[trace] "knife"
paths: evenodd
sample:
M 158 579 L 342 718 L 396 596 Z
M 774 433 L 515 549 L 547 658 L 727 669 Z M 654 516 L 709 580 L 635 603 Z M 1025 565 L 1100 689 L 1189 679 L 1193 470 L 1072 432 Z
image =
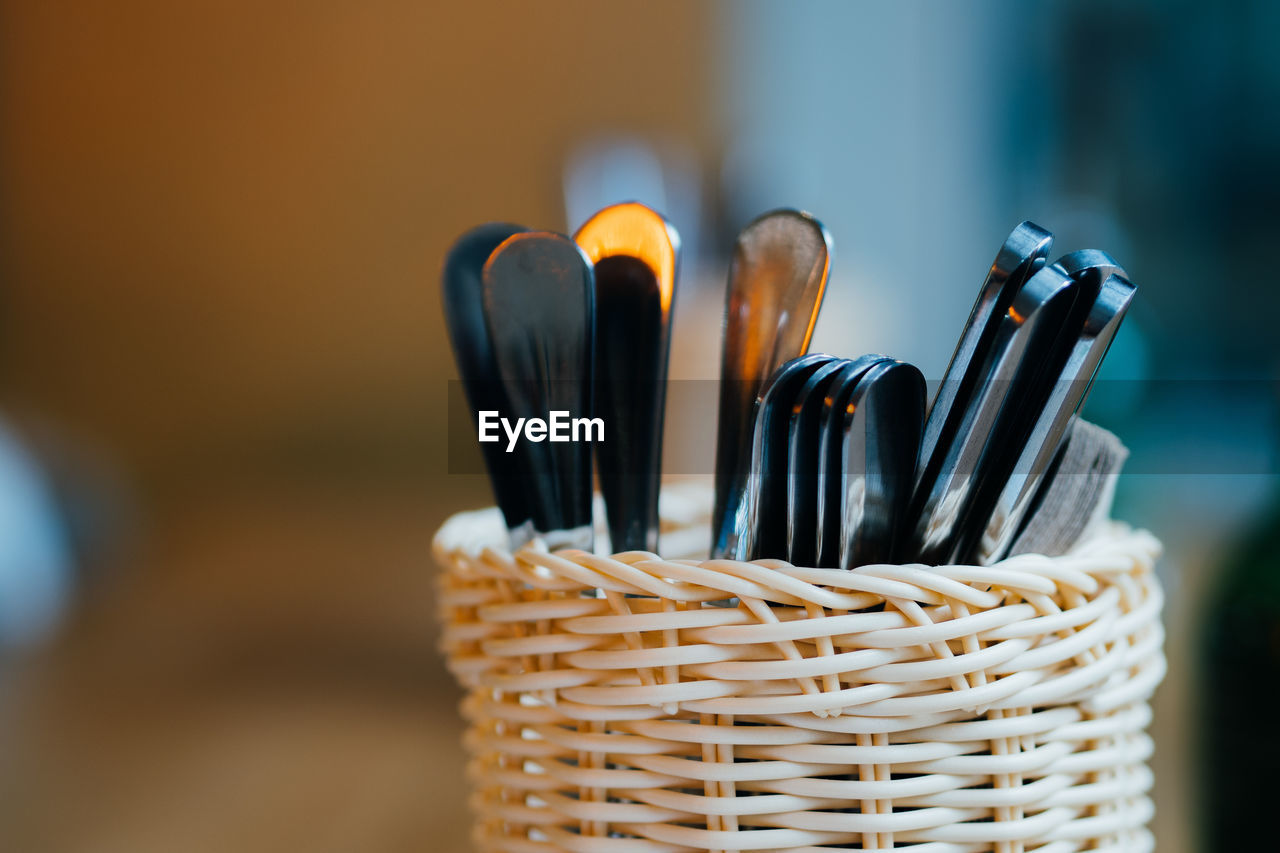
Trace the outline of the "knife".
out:
M 938 565 L 956 561 L 979 477 L 1000 451 L 997 421 L 1006 404 L 1016 406 L 1019 390 L 1025 390 L 1038 360 L 1051 350 L 1061 324 L 1070 311 L 1077 292 L 1076 282 L 1063 270 L 1051 266 L 1040 269 L 1020 287 L 998 323 L 993 340 L 976 373 L 970 401 L 963 408 L 954 433 L 944 436 L 917 487 L 917 495 L 923 495 L 919 511 L 912 514 L 914 522 L 907 551 L 922 563 Z

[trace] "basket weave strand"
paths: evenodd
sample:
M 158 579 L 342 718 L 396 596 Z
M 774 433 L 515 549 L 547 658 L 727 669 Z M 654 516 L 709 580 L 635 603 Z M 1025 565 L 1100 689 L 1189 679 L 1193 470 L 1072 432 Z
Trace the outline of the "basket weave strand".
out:
M 436 537 L 435 552 L 441 567 L 442 646 L 451 670 L 468 691 L 463 703 L 477 849 L 512 853 L 897 849 L 926 853 L 1152 849 L 1147 700 L 1163 675 L 1161 593 L 1152 568 L 1160 546 L 1152 536 L 1116 524 L 1062 558 L 1023 555 L 990 567 L 867 566 L 850 572 L 793 567 L 786 563 L 665 559 L 643 551 L 606 556 L 525 549 L 514 556 L 488 544 L 502 539 L 496 511 L 455 515 Z M 707 527 L 702 494 L 670 488 L 664 498 L 664 549 L 690 543 Z

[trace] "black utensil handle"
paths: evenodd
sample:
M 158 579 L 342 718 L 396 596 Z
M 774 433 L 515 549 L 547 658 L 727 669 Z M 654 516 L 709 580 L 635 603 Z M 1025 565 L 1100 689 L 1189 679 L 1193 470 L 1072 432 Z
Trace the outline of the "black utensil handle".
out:
M 482 288 L 482 270 L 488 258 L 497 247 L 514 234 L 528 231 L 523 226 L 506 223 L 488 223 L 469 230 L 456 241 L 445 258 L 442 274 L 442 302 L 446 326 L 473 426 L 478 431 L 479 413 L 483 411 L 505 411 L 508 407 L 508 400 L 500 380 L 484 315 Z M 497 504 L 502 512 L 509 530 L 517 531 L 530 520 L 530 511 L 518 469 L 500 443 L 479 442 L 480 448 Z
M 604 440 L 596 445 L 601 490 L 604 498 L 612 548 L 616 551 L 656 550 L 657 545 L 663 409 L 665 405 L 668 338 L 662 302 L 653 271 L 639 258 L 620 255 L 602 259 L 596 263 L 596 342 L 595 413 L 607 425 Z
M 735 534 L 741 540 L 734 543 L 733 556 L 739 559 L 786 558 L 788 427 L 792 410 L 805 383 L 822 366 L 836 362 L 834 357 L 824 354 L 810 354 L 791 360 L 776 371 L 767 384 L 758 402 L 752 440 L 751 471 L 747 493 L 745 519 L 739 519 Z
M 545 232 L 533 232 L 511 236 L 490 256 L 483 273 L 486 323 L 513 418 L 550 420 L 558 411 L 571 417 L 590 417 L 592 411 L 594 338 L 594 287 L 590 262 L 574 242 L 562 235 Z M 527 433 L 514 447 L 535 528 L 540 533 L 591 527 L 592 479 L 591 445 L 585 442 L 553 441 Z
M 824 392 L 821 419 L 819 426 L 816 495 L 815 553 L 814 566 L 821 568 L 839 568 L 841 559 L 846 523 L 844 515 L 846 471 L 844 447 L 849 417 L 848 409 L 855 401 L 855 395 L 865 376 L 880 364 L 893 361 L 886 356 L 865 355 L 846 363 L 838 376 Z

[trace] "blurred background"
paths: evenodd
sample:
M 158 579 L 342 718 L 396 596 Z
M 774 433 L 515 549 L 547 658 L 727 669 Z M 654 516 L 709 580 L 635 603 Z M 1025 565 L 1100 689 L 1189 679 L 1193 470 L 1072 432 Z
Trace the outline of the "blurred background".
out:
M 116 0 L 110 3 L 0 2 L 0 849 L 18 851 L 465 851 L 467 831 L 456 691 L 436 656 L 430 537 L 447 514 L 489 502 L 476 462 L 449 458 L 447 388 L 455 373 L 441 324 L 437 275 L 445 248 L 466 227 L 495 218 L 566 230 L 603 204 L 635 196 L 664 210 L 686 238 L 684 276 L 676 307 L 674 376 L 716 377 L 727 248 L 740 226 L 771 206 L 805 207 L 829 226 L 839 251 L 814 347 L 844 355 L 881 350 L 940 377 L 985 271 L 1010 228 L 1028 217 L 1058 234 L 1057 248 L 1102 247 L 1125 264 L 1141 291 L 1087 411 L 1133 449 L 1115 512 L 1163 538 L 1170 673 L 1156 700 L 1156 830 L 1162 852 L 1220 848 L 1249 822 L 1231 810 L 1274 793 L 1280 738 L 1264 728 L 1280 696 L 1280 510 L 1276 460 L 1279 290 L 1271 270 L 1280 150 L 1280 8 L 1263 0 L 1228 2 L 825 2 L 465 3 Z M 699 413 L 675 406 L 668 418 L 668 472 L 697 473 L 714 442 Z

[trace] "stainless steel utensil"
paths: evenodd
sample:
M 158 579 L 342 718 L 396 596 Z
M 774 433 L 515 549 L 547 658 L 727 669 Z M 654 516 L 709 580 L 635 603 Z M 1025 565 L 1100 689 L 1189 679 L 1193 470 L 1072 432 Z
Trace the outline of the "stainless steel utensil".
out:
M 550 412 L 563 411 L 571 417 L 591 417 L 593 361 L 594 292 L 591 262 L 575 243 L 563 235 L 546 232 L 529 232 L 512 235 L 494 251 L 483 268 L 483 308 L 495 361 L 511 414 L 505 417 L 549 419 Z M 524 482 L 535 533 L 550 548 L 591 548 L 593 537 L 591 522 L 592 482 L 591 444 L 585 442 L 537 440 L 526 434 L 523 453 L 515 460 Z
M 788 362 L 776 371 L 766 384 L 757 403 L 754 422 L 751 467 L 745 500 L 740 503 L 734 530 L 727 545 L 728 553 L 735 559 L 786 558 L 788 430 L 792 409 L 805 382 L 822 366 L 838 360 L 826 354 L 807 354 Z
M 953 432 L 943 436 L 916 488 L 924 497 L 913 514 L 914 522 L 907 552 L 920 562 L 936 565 L 954 561 L 965 536 L 964 524 L 982 471 L 980 467 L 1002 452 L 993 436 L 999 414 L 1010 401 L 1016 402 L 1020 385 L 1024 390 L 1037 363 L 1051 348 L 1077 294 L 1077 283 L 1063 270 L 1051 266 L 1040 269 L 1024 283 L 1001 318 L 991 344 L 975 376 L 972 393 Z
M 474 420 L 483 411 L 505 411 L 507 403 L 493 355 L 492 347 L 485 321 L 482 297 L 482 269 L 490 254 L 504 241 L 514 234 L 526 231 L 522 226 L 506 223 L 488 223 L 471 229 L 458 238 L 446 255 L 442 272 L 442 298 L 445 321 L 463 388 Z M 532 536 L 532 526 L 522 483 L 510 457 L 504 458 L 503 448 L 498 443 L 479 443 L 495 498 L 510 531 L 513 549 L 523 545 Z
M 873 365 L 860 379 L 843 412 L 841 452 L 829 462 L 837 464 L 837 470 L 827 469 L 829 477 L 840 476 L 837 524 L 833 531 L 840 538 L 836 564 L 847 570 L 863 565 L 894 562 L 910 501 L 925 415 L 926 385 L 922 373 L 912 365 L 897 361 L 885 361 Z M 829 556 L 820 557 L 820 565 L 828 565 Z
M 832 251 L 831 237 L 816 219 L 797 210 L 778 210 L 759 217 L 739 234 L 731 264 L 727 297 L 721 379 L 715 485 L 715 504 L 712 518 L 713 556 L 726 557 L 740 504 L 744 497 L 752 449 L 751 428 L 755 402 L 764 382 L 783 364 L 807 351 L 826 284 Z
M 814 567 L 833 568 L 839 565 L 843 539 L 842 493 L 846 470 L 843 461 L 847 417 L 856 403 L 855 394 L 865 375 L 878 365 L 893 361 L 885 355 L 865 355 L 844 363 L 837 377 L 821 391 L 821 411 L 818 417 L 817 438 L 817 452 L 812 473 L 814 484 L 814 524 L 809 534 L 814 537 Z M 797 531 L 802 530 L 807 518 L 808 499 L 803 497 L 796 504 L 798 515 L 795 524 Z M 798 471 L 797 485 L 810 477 L 811 471 Z M 803 458 L 796 461 L 799 466 L 807 463 Z
M 837 388 L 844 374 L 860 375 L 868 365 L 855 365 L 846 360 L 836 360 L 823 365 L 813 372 L 797 394 L 788 423 L 787 468 L 786 559 L 796 565 L 814 567 L 817 559 L 818 479 L 824 406 L 828 395 Z
M 1019 434 L 1008 442 L 1014 460 L 1008 471 L 996 470 L 990 490 L 1000 489 L 993 499 L 980 503 L 974 521 L 985 532 L 977 547 L 976 559 L 986 565 L 1004 557 L 1022 524 L 1037 492 L 1091 386 L 1097 370 L 1121 324 L 1136 291 L 1119 266 L 1105 254 L 1091 250 L 1069 254 L 1056 264 L 1069 273 L 1085 291 L 1098 294 L 1088 303 L 1084 291 L 1078 300 L 1088 312 L 1081 331 L 1069 319 L 1064 327 L 1065 339 L 1058 344 L 1060 352 L 1045 360 L 1046 373 L 1037 378 L 1036 393 L 1044 397 L 1025 401 L 1031 407 Z
M 938 445 L 952 440 L 974 391 L 978 376 L 1001 320 L 1017 292 L 1029 277 L 1045 265 L 1053 240 L 1053 234 L 1026 220 L 1013 230 L 999 251 L 983 283 L 952 357 L 930 407 L 921 444 L 919 465 L 922 479 L 936 477 L 943 455 L 937 452 Z M 917 494 L 917 503 L 922 502 L 926 494 Z
M 679 239 L 673 227 L 659 214 L 642 204 L 630 202 L 603 208 L 581 227 L 574 238 L 594 265 L 596 366 L 595 375 L 595 413 L 606 423 L 606 438 L 597 448 L 600 487 L 604 498 L 612 551 L 657 550 L 661 455 L 672 305 L 677 272 Z

